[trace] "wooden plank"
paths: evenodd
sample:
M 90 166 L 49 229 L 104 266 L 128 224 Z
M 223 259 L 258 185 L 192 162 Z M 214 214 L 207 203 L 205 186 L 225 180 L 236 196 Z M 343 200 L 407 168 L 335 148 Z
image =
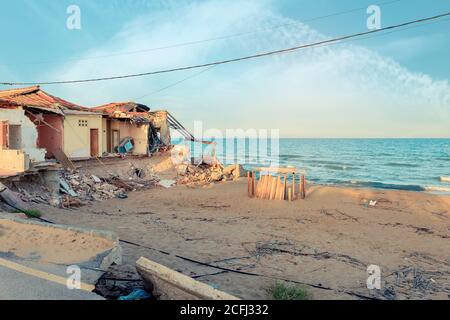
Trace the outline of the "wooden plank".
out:
M 57 149 L 53 151 L 53 154 L 57 161 L 66 169 L 75 170 L 76 168 L 74 164 L 73 163 L 61 149 Z
M 275 198 L 276 189 L 277 185 L 277 179 L 276 177 L 272 177 L 271 182 L 270 196 L 269 198 L 270 200 L 274 200 Z
M 295 172 L 292 176 L 292 195 L 293 199 L 296 199 L 296 193 L 295 189 L 296 191 L 295 185 L 296 181 L 295 183 Z
M 292 201 L 293 200 L 292 197 L 292 187 L 289 187 L 288 190 L 288 201 Z
M 167 288 L 177 289 L 194 297 L 195 298 L 203 300 L 239 300 L 239 298 L 213 288 L 210 286 L 195 280 L 189 277 L 150 260 L 142 257 L 136 262 L 136 268 L 141 277 L 148 283 L 154 287 L 154 291 L 157 291 L 164 287 Z M 169 293 L 169 298 L 176 299 L 176 297 L 171 297 Z
M 247 172 L 247 181 L 248 187 L 247 185 L 248 189 L 247 187 L 248 191 L 247 189 L 248 193 L 248 197 L 251 197 L 251 183 L 250 176 L 250 172 Z
M 255 195 L 255 187 L 256 179 L 256 175 L 255 171 L 252 171 L 252 197 L 256 196 Z
M 299 191 L 299 195 L 301 199 L 305 199 L 306 197 L 306 180 L 305 175 L 301 175 L 300 180 L 299 186 L 300 190 Z
M 256 196 L 258 198 L 262 197 L 261 196 L 261 193 L 263 184 L 264 176 L 260 175 L 259 180 L 257 185 Z
M 279 174 L 290 174 L 297 173 L 297 169 L 296 168 L 280 167 L 260 167 L 253 169 L 258 172 L 270 173 Z
M 287 177 L 285 174 L 283 182 L 283 191 L 282 200 L 286 200 L 287 182 Z
M 281 178 L 279 175 L 277 179 L 277 184 L 275 198 L 276 200 L 280 200 L 282 189 L 282 185 Z
M 271 182 L 272 180 L 270 175 L 267 175 L 267 180 L 265 190 L 264 199 L 268 200 L 269 198 L 270 200 L 270 194 Z

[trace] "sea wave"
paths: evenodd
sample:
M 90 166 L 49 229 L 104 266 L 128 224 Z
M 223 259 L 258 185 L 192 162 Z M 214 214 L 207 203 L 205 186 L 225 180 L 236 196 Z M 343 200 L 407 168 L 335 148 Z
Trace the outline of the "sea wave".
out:
M 441 192 L 450 193 L 450 187 L 440 186 L 426 186 L 425 189 L 426 191 L 435 192 Z
M 441 176 L 440 179 L 440 181 L 445 182 L 450 182 L 450 177 Z
M 380 189 L 402 190 L 411 191 L 423 191 L 427 190 L 422 186 L 418 185 L 394 184 L 390 183 L 385 183 L 373 181 L 358 181 L 352 180 L 348 182 L 348 183 L 355 187 L 371 188 Z
M 351 170 L 355 168 L 349 166 L 343 165 L 326 165 L 322 167 L 324 167 L 324 168 L 332 170 Z
M 390 162 L 389 162 L 385 164 L 385 166 L 396 167 L 415 168 L 420 166 L 418 164 L 406 163 Z

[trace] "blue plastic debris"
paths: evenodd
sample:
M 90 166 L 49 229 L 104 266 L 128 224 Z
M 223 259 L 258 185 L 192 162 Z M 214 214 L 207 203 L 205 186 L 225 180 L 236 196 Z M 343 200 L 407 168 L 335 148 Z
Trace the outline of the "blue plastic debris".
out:
M 122 296 L 117 299 L 119 300 L 128 301 L 139 300 L 143 300 L 150 299 L 152 296 L 144 290 L 140 289 L 136 289 L 138 290 L 134 290 L 133 292 L 126 296 Z

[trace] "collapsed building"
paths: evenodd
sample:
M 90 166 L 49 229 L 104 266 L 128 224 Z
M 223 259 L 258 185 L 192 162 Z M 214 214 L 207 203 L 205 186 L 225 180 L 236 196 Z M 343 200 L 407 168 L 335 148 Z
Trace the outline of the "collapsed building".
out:
M 102 125 L 103 125 L 102 139 L 103 153 L 123 153 L 123 151 L 130 151 L 126 148 L 122 148 L 128 141 L 132 147 L 131 153 L 135 155 L 148 155 L 163 147 L 171 146 L 171 138 L 167 111 L 158 111 L 152 112 L 148 106 L 131 102 L 123 102 L 121 103 L 112 103 L 105 105 L 92 108 L 95 112 L 101 112 L 103 115 Z
M 0 91 L 0 170 L 2 176 L 12 175 L 25 172 L 35 166 L 46 163 L 46 159 L 53 158 L 55 151 L 64 149 L 64 127 L 65 117 L 64 110 L 76 110 L 81 111 L 85 108 L 51 95 L 41 90 L 38 86 L 26 88 Z
M 7 177 L 26 172 L 38 167 L 44 168 L 55 164 L 55 155 L 62 154 L 70 160 L 80 160 L 120 154 L 128 154 L 140 156 L 146 156 L 170 146 L 171 142 L 170 129 L 185 130 L 167 111 L 151 111 L 149 107 L 134 102 L 112 103 L 92 108 L 84 107 L 46 93 L 38 86 L 0 91 L 0 177 Z M 189 139 L 193 138 L 189 133 L 184 133 Z
M 106 167 L 103 161 L 120 161 L 125 155 L 136 156 L 135 160 L 151 156 L 160 151 L 167 151 L 171 149 L 171 129 L 176 130 L 189 141 L 196 140 L 168 111 L 153 111 L 147 106 L 133 102 L 112 103 L 92 108 L 83 107 L 45 92 L 38 86 L 0 91 L 0 199 L 13 208 L 26 208 L 27 203 L 44 203 L 67 208 L 84 204 L 89 201 L 115 197 L 126 197 L 127 191 L 153 186 L 160 180 L 152 171 L 144 168 L 134 168 L 132 163 L 128 161 L 123 163 L 126 170 L 105 171 L 107 175 L 99 177 L 89 173 L 90 162 L 83 160 L 109 158 L 97 161 L 102 167 Z

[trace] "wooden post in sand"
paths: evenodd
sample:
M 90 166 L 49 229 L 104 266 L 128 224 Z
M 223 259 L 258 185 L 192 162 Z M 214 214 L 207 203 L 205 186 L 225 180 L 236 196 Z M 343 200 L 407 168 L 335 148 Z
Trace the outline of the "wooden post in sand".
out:
M 256 179 L 255 175 L 256 175 L 255 171 L 252 171 L 252 196 L 253 198 L 255 195 L 255 183 L 256 183 L 255 179 Z
M 266 182 L 265 186 L 264 199 L 268 199 L 270 198 L 270 194 L 271 182 L 272 180 L 270 175 L 268 174 L 266 177 Z
M 277 185 L 277 178 L 275 177 L 271 177 L 271 188 L 269 200 L 274 200 L 275 198 L 276 189 Z
M 288 190 L 288 201 L 290 201 L 291 203 L 292 199 L 292 187 L 289 187 Z
M 250 172 L 247 172 L 247 176 L 248 188 L 248 197 L 251 197 L 251 183 L 250 176 Z
M 299 187 L 300 187 L 299 194 L 300 192 L 300 197 L 301 199 L 305 199 L 306 197 L 306 182 L 305 175 L 301 175 Z
M 283 189 L 282 200 L 286 200 L 287 182 L 287 177 L 285 174 L 283 182 Z
M 263 176 L 261 174 L 258 181 L 258 182 L 256 186 L 256 197 L 259 198 L 260 196 L 261 191 L 262 181 Z
M 294 201 L 297 198 L 295 185 L 296 181 L 295 183 L 295 173 L 293 173 L 292 178 L 292 197 Z
M 275 200 L 280 200 L 281 195 L 282 191 L 282 185 L 281 178 L 279 175 L 277 178 L 276 191 L 275 196 Z

